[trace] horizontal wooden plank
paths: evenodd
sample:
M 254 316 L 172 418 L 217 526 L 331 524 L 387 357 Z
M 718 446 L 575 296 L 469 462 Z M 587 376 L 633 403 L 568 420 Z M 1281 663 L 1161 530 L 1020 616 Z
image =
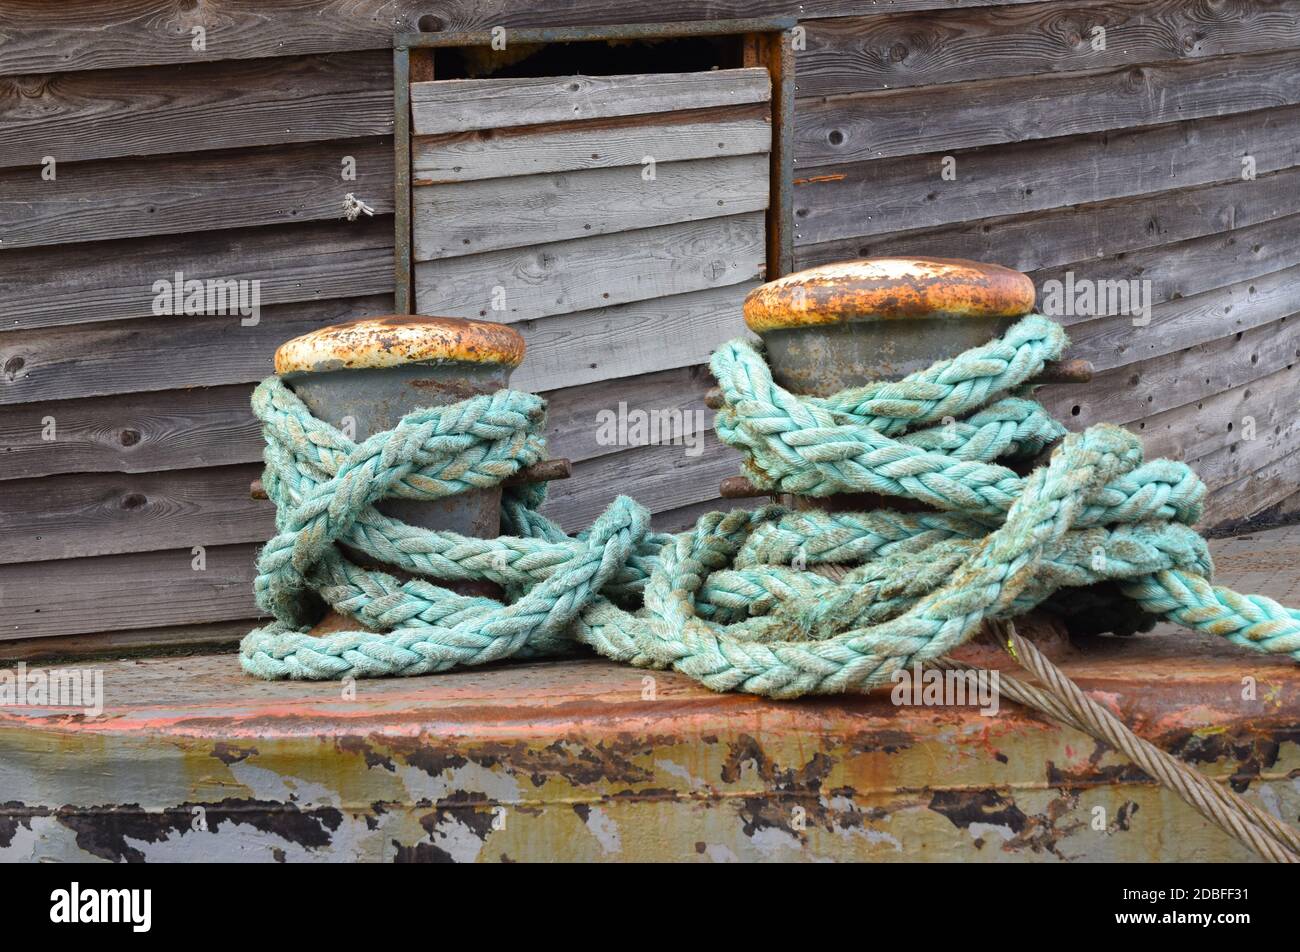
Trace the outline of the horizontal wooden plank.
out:
M 412 247 L 416 261 L 441 259 L 613 233 L 763 210 L 768 206 L 770 163 L 767 154 L 753 154 L 654 164 L 651 179 L 639 165 L 418 187 L 412 192 Z
M 393 166 L 390 140 L 372 138 L 255 149 L 57 165 L 56 181 L 44 181 L 35 169 L 12 169 L 0 172 L 0 230 L 5 248 L 103 240 L 328 219 L 343 220 L 345 194 L 353 193 L 380 214 L 393 212 Z M 355 180 L 343 180 L 344 159 L 355 159 Z
M 713 429 L 713 412 L 704 405 L 704 395 L 715 383 L 706 366 L 698 365 L 613 380 L 604 380 L 547 392 L 548 446 L 551 455 L 579 461 L 621 452 L 628 447 L 605 439 L 600 424 L 605 413 L 636 413 L 669 421 L 675 426 L 681 421 L 681 432 L 686 438 Z
M 1178 297 L 1153 307 L 1149 325 L 1137 326 L 1122 317 L 1103 317 L 1070 326 L 1071 355 L 1088 359 L 1100 370 L 1128 366 L 1257 327 L 1275 320 L 1281 315 L 1300 312 L 1300 266 L 1253 276 L 1230 285 L 1187 297 Z
M 1292 453 L 1210 493 L 1207 498 L 1205 514 L 1201 522 L 1202 526 L 1217 526 L 1239 522 L 1265 510 L 1293 494 L 1300 479 L 1300 454 Z
M 803 98 L 796 102 L 794 130 L 796 164 L 804 176 L 817 166 L 975 147 L 1167 123 L 1300 103 L 1300 70 L 1295 49 L 1281 52 L 1221 57 L 1170 64 L 1130 65 L 1108 70 L 1020 77 L 962 84 L 958 90 L 943 86 L 908 88 L 825 98 Z
M 0 51 L 0 75 L 226 59 L 241 59 L 349 50 L 390 48 L 395 33 L 416 31 L 422 17 L 427 17 L 425 29 L 447 31 L 586 26 L 597 24 L 656 23 L 796 15 L 803 19 L 880 13 L 880 0 L 574 0 L 560 4 L 544 0 L 279 0 L 274 4 L 259 4 L 238 0 L 207 0 L 200 6 L 182 10 L 168 0 L 118 0 L 108 12 L 101 0 L 64 0 L 53 6 L 46 0 L 9 0 L 0 11 L 0 31 L 7 39 Z M 938 10 L 1026 2 L 1031 0 L 891 0 L 888 11 Z M 194 50 L 192 30 L 198 25 L 206 29 L 204 49 Z
M 1075 0 L 934 13 L 852 17 L 817 21 L 807 25 L 807 49 L 797 56 L 797 73 L 800 96 L 818 96 L 962 82 L 999 77 L 1035 75 L 1168 62 L 1228 54 L 1295 49 L 1300 42 L 1300 7 L 1292 0 L 1233 0 L 1230 14 L 1217 7 L 1176 0 Z
M 581 122 L 573 122 L 416 137 L 412 143 L 412 173 L 415 186 L 586 169 L 641 165 L 647 157 L 663 162 L 768 152 L 771 147 L 770 106 L 760 103 L 745 106 L 695 110 Z
M 670 225 L 618 234 L 562 241 L 531 249 L 511 249 L 452 259 L 417 263 L 414 271 L 419 313 L 486 319 L 507 323 L 746 282 L 761 277 L 765 266 L 765 226 L 762 212 Z
M 1096 375 L 1089 384 L 1051 386 L 1040 391 L 1039 398 L 1052 415 L 1077 429 L 1101 422 L 1128 423 L 1255 381 L 1293 364 L 1300 355 L 1300 320 L 1291 314 L 1265 325 L 1181 351 L 1148 360 L 1137 365 L 1116 368 Z
M 0 640 L 0 662 L 33 661 L 55 661 L 66 659 L 119 658 L 157 653 L 159 649 L 174 653 L 225 650 L 233 656 L 238 641 L 258 623 L 255 618 L 193 625 L 186 625 L 46 637 L 35 639 Z
M 0 640 L 86 634 L 98 632 L 217 622 L 258 616 L 252 590 L 258 544 L 207 547 L 204 570 L 195 570 L 192 548 L 45 562 L 25 562 L 0 567 Z
M 1276 461 L 1294 457 L 1300 449 L 1300 422 L 1294 412 L 1295 407 L 1294 390 L 1286 394 L 1275 394 L 1275 400 L 1286 402 L 1288 413 L 1271 426 L 1259 427 L 1258 420 L 1252 436 L 1241 432 L 1240 420 L 1232 421 L 1238 425 L 1233 429 L 1240 435 L 1224 446 L 1197 458 L 1193 467 L 1208 489 L 1212 492 Z
M 1253 159 L 1253 172 L 1259 175 L 1300 165 L 1300 107 L 1288 107 L 1143 129 L 1023 143 L 955 153 L 955 181 L 941 178 L 943 156 L 907 157 L 825 168 L 794 189 L 796 243 L 810 244 L 1010 214 L 1024 213 L 1243 179 L 1243 157 Z
M 0 407 L 1 480 L 13 480 L 69 473 L 135 473 L 260 461 L 264 441 L 250 407 L 251 384 L 167 391 L 149 394 L 122 394 Z M 49 418 L 53 420 L 53 439 L 43 439 Z
M 1249 179 L 1026 214 L 982 218 L 974 221 L 863 238 L 855 237 L 796 248 L 796 263 L 799 269 L 852 258 L 897 254 L 952 256 L 995 262 L 1025 272 L 1168 244 L 1300 213 L 1300 167 Z
M 1060 282 L 1061 299 L 1066 296 L 1066 280 L 1090 282 L 1095 288 L 1105 281 L 1126 283 L 1131 296 L 1134 286 L 1154 305 L 1198 295 L 1208 291 L 1300 265 L 1300 249 L 1293 237 L 1300 231 L 1300 215 L 1284 218 L 1226 232 L 1141 251 L 1036 271 L 1030 274 L 1039 290 L 1037 307 L 1068 327 L 1103 316 L 1094 308 L 1080 315 L 1070 302 L 1054 300 L 1043 291 L 1049 282 Z M 1136 329 L 1141 333 L 1152 331 L 1149 327 Z
M 1270 522 L 1275 525 L 1292 524 L 1300 514 L 1300 489 L 1285 496 L 1276 502 L 1269 505 L 1266 511 L 1259 514 L 1260 522 Z M 1294 484 L 1300 484 L 1300 480 L 1295 480 Z
M 274 507 L 267 501 L 249 499 L 249 483 L 262 474 L 260 464 L 239 465 L 143 474 L 75 474 L 6 482 L 0 509 L 0 564 L 75 558 L 131 552 L 262 541 L 274 534 Z
M 257 281 L 261 306 L 371 294 L 393 293 L 393 222 L 391 214 L 349 222 L 343 220 L 193 233 L 180 237 L 132 238 L 113 242 L 15 249 L 0 253 L 0 285 L 5 301 L 4 314 L 6 331 L 152 316 L 155 299 L 154 281 L 174 281 L 178 271 L 187 279 Z
M 1257 434 L 1278 428 L 1294 417 L 1294 395 L 1300 387 L 1300 364 L 1294 364 L 1245 384 L 1207 396 L 1201 400 L 1158 413 L 1128 426 L 1142 437 L 1147 458 L 1165 457 L 1187 460 L 1195 467 L 1197 460 L 1231 445 L 1241 438 L 1248 417 L 1252 419 Z
M 434 22 L 439 29 L 488 29 L 494 24 L 518 27 L 553 27 L 598 24 L 663 23 L 797 15 L 801 20 L 883 13 L 881 0 L 806 0 L 793 4 L 786 0 L 623 0 L 573 0 L 560 4 L 547 0 L 432 0 L 421 5 L 421 9 L 432 13 Z M 992 0 L 891 0 L 887 10 L 942 10 L 961 7 L 994 5 Z M 997 0 L 997 5 L 1031 0 Z
M 575 465 L 572 479 L 550 484 L 543 512 L 570 531 L 586 528 L 618 495 L 630 495 L 653 512 L 666 511 L 717 498 L 719 481 L 740 472 L 741 454 L 719 442 L 711 430 L 705 433 L 697 452 L 686 445 L 661 444 L 637 446 Z
M 411 83 L 412 130 L 417 136 L 488 129 L 698 109 L 768 101 L 771 96 L 771 80 L 765 68 L 744 68 L 696 72 L 593 76 L 583 75 L 515 78 L 459 79 Z
M 745 332 L 742 310 L 743 299 L 757 285 L 757 281 L 734 285 L 518 323 L 515 327 L 525 338 L 528 356 L 512 377 L 512 386 L 536 392 L 704 363 L 720 344 Z
M 244 327 L 237 316 L 165 317 L 0 334 L 0 404 L 6 405 L 188 387 L 205 387 L 257 381 L 273 372 L 273 352 L 283 341 L 326 325 L 392 312 L 391 297 L 378 296 L 275 306 L 264 311 L 257 326 Z
M 60 71 L 110 69 L 155 64 L 179 64 L 228 59 L 244 59 L 390 47 L 394 33 L 412 29 L 428 5 L 414 0 L 366 0 L 356 3 L 321 3 L 316 0 L 287 0 L 270 6 L 235 0 L 217 0 L 186 9 L 164 0 L 124 0 L 107 8 L 101 0 L 69 0 L 53 6 L 41 0 L 15 0 L 0 10 L 0 32 L 7 40 L 0 52 L 0 73 L 9 75 Z M 195 49 L 195 28 L 203 29 L 201 48 Z
M 50 76 L 0 79 L 0 135 L 0 166 L 38 166 L 46 155 L 64 162 L 388 135 L 393 132 L 392 57 L 379 50 L 345 54 L 67 73 Z

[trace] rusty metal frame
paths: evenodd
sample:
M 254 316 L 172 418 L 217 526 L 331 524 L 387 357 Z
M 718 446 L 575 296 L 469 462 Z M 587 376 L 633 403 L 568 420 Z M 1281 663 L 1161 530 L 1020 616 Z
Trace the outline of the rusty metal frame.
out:
M 766 218 L 767 244 L 767 281 L 788 273 L 793 269 L 793 147 L 794 55 L 789 33 L 798 24 L 795 17 L 771 17 L 663 24 L 630 24 L 601 26 L 512 29 L 507 34 L 509 42 L 535 44 L 722 36 L 751 37 L 758 39 L 758 63 L 768 69 L 772 82 L 771 108 L 773 125 L 769 203 Z M 394 37 L 395 276 L 395 312 L 414 313 L 415 304 L 411 222 L 411 140 L 410 85 L 413 80 L 413 53 L 431 56 L 435 49 L 492 45 L 495 36 L 489 31 L 402 33 Z

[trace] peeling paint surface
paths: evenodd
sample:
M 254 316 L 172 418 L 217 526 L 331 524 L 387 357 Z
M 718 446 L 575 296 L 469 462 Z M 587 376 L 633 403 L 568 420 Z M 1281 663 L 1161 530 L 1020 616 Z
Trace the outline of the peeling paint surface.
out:
M 352 699 L 335 684 L 260 682 L 243 677 L 233 656 L 104 661 L 104 714 L 91 718 L 69 708 L 0 708 L 0 860 L 25 861 L 455 862 L 553 860 L 815 861 L 846 860 L 1076 861 L 1081 860 L 1248 860 L 1252 856 L 1114 753 L 1081 734 L 1055 726 L 1006 702 L 996 718 L 981 717 L 973 708 L 895 707 L 888 693 L 782 702 L 713 693 L 671 673 L 657 672 L 654 700 L 643 698 L 642 672 L 596 660 L 507 665 L 425 678 L 360 682 Z M 1181 633 L 1095 640 L 1059 659 L 1065 670 L 1147 736 L 1293 824 L 1300 815 L 1300 672 L 1292 665 Z M 1256 679 L 1255 700 L 1242 698 L 1245 676 Z

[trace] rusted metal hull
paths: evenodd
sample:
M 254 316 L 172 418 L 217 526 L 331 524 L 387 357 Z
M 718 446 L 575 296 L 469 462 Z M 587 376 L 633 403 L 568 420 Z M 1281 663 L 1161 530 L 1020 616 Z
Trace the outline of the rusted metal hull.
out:
M 1253 859 L 1247 851 L 1096 741 L 1005 704 L 995 718 L 964 708 L 894 706 L 889 693 L 784 703 L 708 692 L 682 677 L 589 660 L 508 666 L 429 678 L 360 682 L 353 699 L 336 683 L 264 683 L 245 679 L 230 655 L 103 664 L 107 709 L 98 717 L 42 708 L 0 708 L 0 860 L 468 861 L 547 860 L 1191 861 Z M 1293 823 L 1300 806 L 1300 674 L 1292 663 L 1253 657 L 1204 639 L 1181 634 L 1104 640 L 1062 662 L 1067 672 L 1146 736 Z M 1257 700 L 1243 701 L 1243 674 L 1257 680 Z

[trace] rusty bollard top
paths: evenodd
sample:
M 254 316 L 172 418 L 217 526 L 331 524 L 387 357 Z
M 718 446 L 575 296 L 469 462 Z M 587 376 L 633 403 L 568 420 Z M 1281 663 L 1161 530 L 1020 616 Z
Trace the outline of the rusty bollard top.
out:
M 1004 332 L 1016 319 L 1032 310 L 1036 290 L 1028 277 L 1002 266 L 958 259 L 907 257 L 902 256 L 854 260 L 811 268 L 762 285 L 747 296 L 743 311 L 748 328 L 763 337 L 775 381 L 798 394 L 821 396 L 874 381 L 894 380 L 985 343 Z
M 762 285 L 749 294 L 744 303 L 745 324 L 763 339 L 774 382 L 794 394 L 823 397 L 872 382 L 893 381 L 988 342 L 1033 309 L 1036 291 L 1029 277 L 1003 266 L 961 259 L 896 256 L 848 261 L 811 268 Z M 1050 363 L 1031 383 L 1089 381 L 1093 370 L 1087 360 Z M 793 502 L 796 508 L 877 509 L 880 498 L 851 495 Z M 743 475 L 723 480 L 720 491 L 723 498 L 746 498 L 764 493 Z M 715 390 L 705 400 L 714 409 L 722 407 L 722 392 Z M 904 504 L 892 499 L 889 504 L 900 509 Z
M 487 322 L 455 318 L 391 315 L 364 319 L 319 329 L 286 342 L 275 352 L 275 372 L 280 375 L 305 372 L 316 373 L 352 369 L 379 369 L 410 364 L 453 363 L 483 364 L 511 368 L 517 367 L 523 360 L 526 345 L 520 334 L 508 326 Z
M 1035 298 L 1035 289 L 1030 278 L 1006 267 L 960 259 L 908 257 L 883 257 L 842 262 L 811 268 L 762 285 L 749 294 L 744 303 L 745 323 L 756 333 L 853 321 L 922 318 L 1014 318 L 1031 312 Z

